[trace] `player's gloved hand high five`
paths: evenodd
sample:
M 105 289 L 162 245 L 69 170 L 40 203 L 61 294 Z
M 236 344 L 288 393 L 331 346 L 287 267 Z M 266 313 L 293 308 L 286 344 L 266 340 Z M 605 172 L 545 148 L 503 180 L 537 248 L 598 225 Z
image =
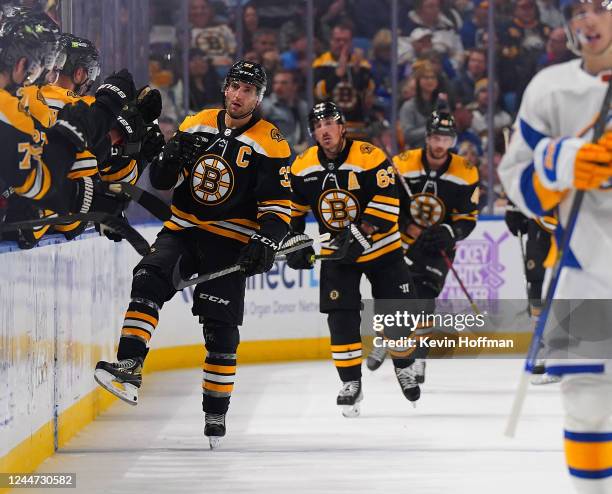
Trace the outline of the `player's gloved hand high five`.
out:
M 113 114 L 117 115 L 127 103 L 134 99 L 136 91 L 132 75 L 127 69 L 123 69 L 118 72 L 112 74 L 106 78 L 95 93 L 96 101 L 107 107 Z
M 506 209 L 505 216 L 505 222 L 509 230 L 514 236 L 518 236 L 520 232 L 523 235 L 527 234 L 528 228 L 528 219 L 515 205 L 511 205 Z
M 279 248 L 279 243 L 270 238 L 259 233 L 256 233 L 251 236 L 249 243 L 242 250 L 236 263 L 241 265 L 247 277 L 267 272 L 273 267 L 275 255 Z
M 311 246 L 286 254 L 286 262 L 289 267 L 296 270 L 305 269 L 313 269 L 315 252 L 312 246 Z M 292 240 L 301 241 L 310 239 L 306 234 L 294 234 L 284 241 L 283 247 L 292 245 Z
M 337 234 L 329 245 L 336 247 L 338 255 L 344 252 L 344 256 L 338 261 L 343 264 L 349 264 L 353 263 L 368 249 L 372 246 L 372 242 L 371 235 L 376 231 L 376 227 L 367 223 L 363 222 L 359 225 L 353 223 L 348 227 Z
M 163 135 L 158 125 L 156 124 L 151 124 L 148 128 L 143 138 L 140 152 L 140 156 L 147 162 L 150 162 L 163 151 L 166 143 Z
M 136 99 L 135 104 L 146 124 L 151 124 L 160 116 L 162 109 L 162 100 L 159 90 L 150 88 L 148 85 L 139 90 Z
M 435 225 L 423 231 L 419 237 L 418 241 L 425 252 L 429 254 L 439 254 L 440 250 L 447 252 L 451 251 L 454 247 L 456 241 L 454 231 L 450 225 L 443 223 L 441 224 Z
M 73 203 L 71 211 L 77 213 L 98 212 L 102 212 L 110 214 L 114 216 L 120 216 L 129 201 L 129 197 L 122 193 L 117 193 L 112 190 L 111 184 L 91 177 L 83 177 L 74 181 L 75 192 L 73 198 Z

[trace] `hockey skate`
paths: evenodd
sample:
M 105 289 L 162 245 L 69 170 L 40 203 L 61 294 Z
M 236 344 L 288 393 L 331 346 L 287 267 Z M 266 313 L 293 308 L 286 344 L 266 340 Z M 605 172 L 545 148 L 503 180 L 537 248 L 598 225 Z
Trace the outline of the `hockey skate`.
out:
M 536 385 L 541 385 L 552 384 L 557 383 L 561 381 L 561 377 L 559 376 L 548 374 L 546 371 L 546 362 L 543 360 L 537 360 L 533 368 L 532 373 L 531 384 Z
M 103 361 L 98 361 L 94 374 L 94 379 L 99 385 L 119 398 L 129 404 L 134 406 L 138 404 L 138 391 L 142 382 L 142 371 L 143 359 L 139 357 L 126 359 L 114 363 Z
M 378 347 L 374 346 L 370 352 L 367 358 L 366 363 L 367 367 L 372 371 L 377 370 L 381 366 L 385 359 L 387 355 L 387 350 L 383 347 Z
M 205 413 L 205 423 L 204 434 L 209 440 L 210 449 L 215 449 L 220 446 L 221 438 L 225 436 L 226 431 L 225 422 L 225 414 L 219 414 Z
M 342 407 L 342 414 L 344 417 L 351 418 L 359 416 L 360 412 L 360 403 L 363 399 L 362 387 L 360 379 L 355 381 L 349 381 L 345 382 L 337 397 L 337 405 Z
M 424 359 L 415 359 L 415 361 L 413 365 L 416 375 L 416 382 L 420 384 L 422 384 L 425 382 L 425 378 L 426 360 Z
M 406 398 L 416 407 L 416 401 L 418 401 L 420 397 L 420 388 L 417 379 L 417 374 L 414 363 L 411 365 L 402 369 L 395 367 L 395 373 L 403 393 Z

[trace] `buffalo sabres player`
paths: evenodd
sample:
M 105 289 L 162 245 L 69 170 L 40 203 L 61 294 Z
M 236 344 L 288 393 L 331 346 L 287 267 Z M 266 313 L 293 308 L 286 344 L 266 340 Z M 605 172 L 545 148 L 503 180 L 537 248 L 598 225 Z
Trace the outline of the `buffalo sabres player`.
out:
M 99 384 L 133 406 L 137 404 L 143 364 L 162 306 L 176 293 L 172 279 L 173 270 L 178 261 L 183 276 L 213 271 L 240 263 L 242 271 L 198 285 L 194 294 L 193 314 L 199 316 L 203 329 L 207 352 L 202 383 L 205 418 L 205 435 L 209 437 L 211 447 L 215 447 L 225 432 L 225 418 L 233 388 L 240 326 L 243 318 L 246 277 L 269 271 L 273 267 L 275 252 L 288 231 L 291 220 L 289 162 L 290 150 L 286 141 L 275 126 L 259 117 L 258 109 L 266 88 L 266 73 L 259 64 L 240 60 L 230 68 L 224 83 L 225 110 L 204 110 L 184 120 L 173 138 L 166 144 L 161 158 L 151 165 L 151 182 L 157 189 L 173 189 L 172 216 L 164 225 L 150 251 L 134 269 L 131 297 L 122 329 L 116 363 L 98 362 L 94 376 Z
M 401 204 L 400 227 L 403 244 L 413 277 L 417 296 L 421 299 L 428 300 L 427 311 L 434 311 L 435 301 L 443 288 L 450 264 L 454 258 L 456 242 L 465 239 L 475 227 L 478 213 L 479 176 L 478 169 L 463 157 L 449 151 L 455 144 L 457 134 L 453 117 L 448 112 L 434 111 L 427 122 L 425 148 L 408 150 L 393 158 L 395 169 L 405 179 L 398 184 Z M 417 381 L 425 382 L 425 359 L 429 347 L 421 346 L 415 350 Z M 384 348 L 375 348 L 368 358 L 368 367 L 372 370 L 377 369 L 385 358 Z M 432 329 L 424 327 L 419 329 L 421 336 L 427 336 Z
M 612 198 L 609 191 L 612 174 L 612 131 L 609 102 L 604 101 L 612 72 L 612 6 L 609 1 L 595 0 L 591 1 L 563 0 L 562 5 L 570 46 L 581 58 L 544 69 L 535 76 L 525 91 L 509 148 L 500 165 L 499 174 L 508 196 L 530 218 L 540 217 L 555 209 L 559 223 L 556 234 L 559 239 L 567 226 L 568 214 L 577 191 L 584 191 L 584 197 L 570 241 L 566 264 L 562 268 L 554 299 L 612 299 L 612 267 L 608 256 L 612 248 Z M 584 360 L 547 361 L 547 373 L 562 375 L 561 390 L 565 413 L 565 450 L 568 467 L 578 493 L 612 493 L 612 361 L 598 355 Z M 587 324 L 568 324 L 574 340 L 580 341 L 582 333 L 612 336 L 612 319 L 603 306 L 588 302 L 587 306 L 600 313 Z M 602 110 L 607 121 L 603 135 L 593 142 L 594 124 Z
M 344 116 L 333 102 L 323 102 L 314 106 L 309 115 L 309 129 L 317 143 L 298 156 L 291 166 L 292 204 L 293 213 L 292 229 L 295 234 L 304 233 L 306 213 L 311 210 L 316 218 L 321 233 L 331 233 L 333 237 L 331 241 L 322 245 L 321 255 L 343 256 L 336 260 L 326 260 L 321 266 L 320 311 L 327 314 L 331 340 L 332 357 L 343 385 L 337 398 L 337 404 L 343 408 L 343 414 L 348 417 L 359 415 L 359 403 L 363 397 L 361 379 L 362 345 L 360 331 L 361 309 L 360 281 L 363 274 L 371 281 L 373 299 L 407 300 L 412 297 L 411 281 L 407 266 L 403 259 L 398 224 L 399 203 L 393 168 L 382 151 L 368 143 L 346 138 Z M 404 395 L 412 402 L 419 400 L 420 392 L 412 366 L 414 359 L 403 358 L 407 350 L 403 348 L 394 353 L 395 372 Z M 312 269 L 314 249 L 310 248 L 287 255 L 287 264 L 294 269 Z
M 39 21 L 26 16 L 4 17 L 0 25 L 0 137 L 5 149 L 1 156 L 0 177 L 0 194 L 6 197 L 13 195 L 36 201 L 41 205 L 62 213 L 69 212 L 80 212 L 85 213 L 102 205 L 104 193 L 87 181 L 71 182 L 65 179 L 69 166 L 74 160 L 75 153 L 82 150 L 90 143 L 96 144 L 103 139 L 125 102 L 134 97 L 135 89 L 131 75 L 124 70 L 110 76 L 98 90 L 96 103 L 90 107 L 83 105 L 75 105 L 65 108 L 58 116 L 55 125 L 49 129 L 43 129 L 30 115 L 23 102 L 15 95 L 22 86 L 33 84 L 44 69 L 46 60 L 54 59 L 49 53 L 49 46 L 58 34 Z

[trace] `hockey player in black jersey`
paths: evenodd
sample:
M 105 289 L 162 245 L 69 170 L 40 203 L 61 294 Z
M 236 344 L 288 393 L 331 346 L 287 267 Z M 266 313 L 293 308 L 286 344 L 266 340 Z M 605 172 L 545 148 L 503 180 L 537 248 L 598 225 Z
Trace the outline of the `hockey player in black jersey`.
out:
M 360 279 L 365 274 L 371 284 L 374 299 L 410 299 L 413 295 L 410 275 L 402 253 L 398 225 L 399 203 L 393 168 L 381 150 L 365 142 L 345 138 L 344 116 L 333 102 L 324 102 L 314 106 L 309 116 L 309 128 L 317 143 L 301 154 L 291 165 L 292 203 L 292 229 L 295 234 L 304 233 L 306 213 L 311 209 L 316 219 L 321 233 L 332 233 L 333 239 L 322 245 L 322 255 L 343 256 L 337 260 L 327 260 L 321 265 L 320 311 L 328 316 L 332 356 L 343 385 L 337 398 L 337 404 L 343 407 L 343 414 L 348 417 L 359 415 L 359 403 L 362 399 L 361 380 L 362 346 L 360 331 L 361 310 Z M 413 359 L 404 358 L 405 348 L 394 356 L 395 371 L 402 390 L 407 399 L 414 402 L 420 398 L 420 390 L 412 370 Z M 287 255 L 287 264 L 294 269 L 312 269 L 314 249 L 310 248 Z
M 158 235 L 151 252 L 135 268 L 130 301 L 123 326 L 116 363 L 99 362 L 94 373 L 98 383 L 130 404 L 137 405 L 142 369 L 149 341 L 155 329 L 160 309 L 176 292 L 172 280 L 173 269 L 179 263 L 182 276 L 213 271 L 238 263 L 243 270 L 196 286 L 192 311 L 202 322 L 207 352 L 202 383 L 205 418 L 205 435 L 209 437 L 211 447 L 215 447 L 225 432 L 225 418 L 233 388 L 239 335 L 238 326 L 242 325 L 246 277 L 272 269 L 276 250 L 288 231 L 290 222 L 289 145 L 275 126 L 260 118 L 257 111 L 266 87 L 266 73 L 259 64 L 239 60 L 228 72 L 223 88 L 225 110 L 205 110 L 184 120 L 173 138 L 166 144 L 162 156 L 151 165 L 151 182 L 158 189 L 173 189 L 172 215 Z
M 5 17 L 0 24 L 0 135 L 4 150 L 0 158 L 0 194 L 6 196 L 15 195 L 37 201 L 44 207 L 61 213 L 72 212 L 87 212 L 91 209 L 104 209 L 112 198 L 89 182 L 71 182 L 66 179 L 67 168 L 74 160 L 75 153 L 82 150 L 90 144 L 97 144 L 105 136 L 124 104 L 134 97 L 135 89 L 131 75 L 125 70 L 109 77 L 96 93 L 97 101 L 93 106 L 75 105 L 65 108 L 58 116 L 56 124 L 51 129 L 44 129 L 31 117 L 23 103 L 15 94 L 24 85 L 32 84 L 42 73 L 49 53 L 48 48 L 57 35 L 41 23 L 26 16 Z
M 404 184 L 398 183 L 401 204 L 400 225 L 402 240 L 419 299 L 429 300 L 427 311 L 435 309 L 435 300 L 443 288 L 449 267 L 454 258 L 456 242 L 467 237 L 475 227 L 477 216 L 479 174 L 478 169 L 464 158 L 450 151 L 456 140 L 456 131 L 452 114 L 435 111 L 428 120 L 425 148 L 409 150 L 393 158 L 397 172 L 401 174 L 409 191 L 405 191 Z M 425 382 L 425 359 L 428 347 L 417 347 L 415 365 L 419 382 Z M 385 358 L 385 352 L 376 348 L 368 358 L 368 367 L 375 371 Z M 430 332 L 430 328 L 421 328 L 420 335 L 426 337 Z

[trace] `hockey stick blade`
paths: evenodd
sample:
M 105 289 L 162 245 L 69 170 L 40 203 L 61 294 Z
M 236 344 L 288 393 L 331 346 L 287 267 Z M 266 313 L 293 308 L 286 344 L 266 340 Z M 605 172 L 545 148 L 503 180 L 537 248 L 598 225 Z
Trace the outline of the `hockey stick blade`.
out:
M 230 266 L 221 270 L 205 274 L 188 279 L 183 279 L 179 269 L 181 257 L 179 259 L 175 265 L 173 271 L 173 284 L 176 290 L 181 290 L 187 287 L 215 279 L 242 270 L 242 266 L 238 264 Z M 309 239 L 308 241 L 280 250 L 275 257 L 275 261 L 285 260 L 286 254 L 297 251 L 313 245 L 314 241 L 313 239 Z
M 142 256 L 146 255 L 150 251 L 150 247 L 146 239 L 128 223 L 120 219 L 106 213 L 98 212 L 90 212 L 88 213 L 78 213 L 56 217 L 43 218 L 11 223 L 0 223 L 0 232 L 7 232 L 35 228 L 39 226 L 69 224 L 78 221 L 100 223 L 105 225 L 123 236 L 130 245 Z
M 156 218 L 162 221 L 166 221 L 170 219 L 172 215 L 171 210 L 165 202 L 153 194 L 134 185 L 128 183 L 116 182 L 109 185 L 109 189 L 115 193 L 123 193 L 127 195 Z

